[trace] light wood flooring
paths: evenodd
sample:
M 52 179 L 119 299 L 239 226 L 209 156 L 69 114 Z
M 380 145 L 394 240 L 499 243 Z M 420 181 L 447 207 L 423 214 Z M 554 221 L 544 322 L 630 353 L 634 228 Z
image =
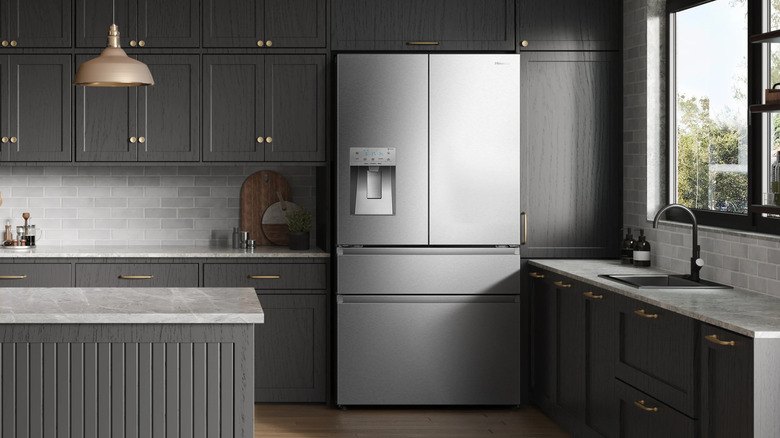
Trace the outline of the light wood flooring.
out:
M 257 404 L 255 408 L 255 438 L 458 438 L 547 438 L 570 437 L 537 409 L 527 405 L 517 409 L 382 409 L 354 408 L 343 410 L 323 405 L 273 405 Z

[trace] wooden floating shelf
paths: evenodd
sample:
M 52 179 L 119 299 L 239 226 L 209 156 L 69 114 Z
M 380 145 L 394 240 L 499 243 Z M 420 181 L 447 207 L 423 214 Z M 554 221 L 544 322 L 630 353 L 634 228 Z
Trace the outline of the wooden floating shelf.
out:
M 780 30 L 775 30 L 768 32 L 754 35 L 750 36 L 749 41 L 752 43 L 780 43 Z
M 749 208 L 749 212 L 753 213 L 764 214 L 775 214 L 780 215 L 780 206 L 774 205 L 751 205 Z
M 753 113 L 780 112 L 780 104 L 757 104 L 755 105 L 750 105 L 750 112 Z

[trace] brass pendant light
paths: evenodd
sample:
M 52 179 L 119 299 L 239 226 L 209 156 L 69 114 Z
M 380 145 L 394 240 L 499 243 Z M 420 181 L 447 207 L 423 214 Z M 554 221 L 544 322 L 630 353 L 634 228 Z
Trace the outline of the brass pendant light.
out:
M 154 85 L 154 81 L 148 68 L 144 63 L 128 57 L 125 51 L 120 47 L 118 25 L 112 24 L 109 29 L 107 46 L 97 58 L 84 62 L 79 68 L 74 78 L 73 85 L 80 86 L 109 87 L 120 87 L 149 86 Z

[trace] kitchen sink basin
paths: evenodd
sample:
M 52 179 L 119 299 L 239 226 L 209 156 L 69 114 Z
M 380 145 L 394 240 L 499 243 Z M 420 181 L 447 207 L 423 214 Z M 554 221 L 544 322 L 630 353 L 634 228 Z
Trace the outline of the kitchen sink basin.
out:
M 712 288 L 729 289 L 733 287 L 705 280 L 693 281 L 687 278 L 687 275 L 649 274 L 631 275 L 633 274 L 612 274 L 610 275 L 599 275 L 599 277 L 606 278 L 618 282 L 639 288 L 654 288 L 658 289 L 662 288 L 679 289 L 706 288 Z

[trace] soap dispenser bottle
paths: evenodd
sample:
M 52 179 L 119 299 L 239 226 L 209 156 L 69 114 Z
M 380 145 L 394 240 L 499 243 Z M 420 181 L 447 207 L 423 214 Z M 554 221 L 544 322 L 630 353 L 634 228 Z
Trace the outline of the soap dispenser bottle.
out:
M 640 235 L 638 240 L 635 244 L 633 254 L 633 262 L 634 266 L 643 267 L 649 267 L 651 264 L 650 258 L 651 252 L 651 247 L 649 243 L 644 235 L 644 230 L 640 228 Z
M 627 233 L 621 245 L 621 264 L 633 264 L 633 252 L 635 244 L 636 243 L 631 232 L 631 228 L 627 228 Z

